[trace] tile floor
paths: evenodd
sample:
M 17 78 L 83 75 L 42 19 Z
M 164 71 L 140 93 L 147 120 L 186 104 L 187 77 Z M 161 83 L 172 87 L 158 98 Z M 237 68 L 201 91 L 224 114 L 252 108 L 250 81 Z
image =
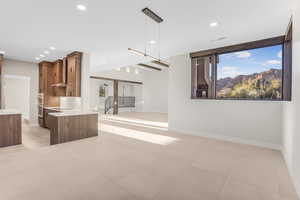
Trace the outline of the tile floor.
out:
M 100 127 L 101 131 L 98 137 L 52 146 L 34 144 L 30 145 L 5 148 L 0 150 L 0 199 L 7 200 L 99 200 L 135 200 L 232 200 L 296 200 L 297 196 L 294 190 L 281 154 L 277 151 L 251 146 L 180 134 L 167 131 L 166 115 L 151 113 L 123 113 L 116 117 L 110 116 L 101 117 Z M 43 130 L 37 127 L 28 127 L 23 130 L 33 136 Z M 37 136 L 41 141 L 45 141 L 44 137 Z

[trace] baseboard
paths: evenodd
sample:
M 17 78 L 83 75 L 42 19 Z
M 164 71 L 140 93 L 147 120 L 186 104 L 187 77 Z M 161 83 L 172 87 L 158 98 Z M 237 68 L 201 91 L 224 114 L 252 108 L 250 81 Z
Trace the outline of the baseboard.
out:
M 290 165 L 289 166 L 289 162 L 287 160 L 286 154 L 284 150 L 281 151 L 285 161 L 286 165 L 288 169 L 288 171 L 294 185 L 294 187 L 298 196 L 299 200 L 300 198 L 300 183 L 293 177 L 295 177 Z
M 274 150 L 278 150 L 280 151 L 282 150 L 282 146 L 280 145 L 269 143 L 245 139 L 243 139 L 235 137 L 226 136 L 218 134 L 213 134 L 201 132 L 202 131 L 197 132 L 193 132 L 189 131 L 181 130 L 176 129 L 176 130 L 169 129 L 169 131 L 172 131 L 177 132 L 182 134 L 186 134 L 195 136 L 199 136 L 209 138 L 220 140 L 237 143 L 242 144 L 244 144 L 256 146 L 270 149 Z

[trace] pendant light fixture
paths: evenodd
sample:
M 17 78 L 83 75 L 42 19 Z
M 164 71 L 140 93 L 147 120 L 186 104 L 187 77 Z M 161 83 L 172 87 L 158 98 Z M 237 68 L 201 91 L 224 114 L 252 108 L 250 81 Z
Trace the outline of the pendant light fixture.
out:
M 164 22 L 162 21 L 164 20 L 150 9 L 146 7 L 147 8 L 142 9 L 142 12 L 147 16 L 153 20 L 157 23 L 158 23 L 158 27 L 159 31 L 158 35 L 159 39 L 159 47 L 158 58 L 151 55 L 147 53 L 147 40 L 145 43 L 145 48 L 144 52 L 132 48 L 128 48 L 128 51 L 135 54 L 146 57 L 150 58 L 153 60 L 152 63 L 163 66 L 164 67 L 169 67 L 169 64 L 168 64 L 164 62 L 160 59 L 160 23 Z M 145 23 L 145 28 L 147 28 L 147 23 Z M 153 68 L 155 68 L 154 66 Z M 146 41 L 146 38 L 145 39 Z

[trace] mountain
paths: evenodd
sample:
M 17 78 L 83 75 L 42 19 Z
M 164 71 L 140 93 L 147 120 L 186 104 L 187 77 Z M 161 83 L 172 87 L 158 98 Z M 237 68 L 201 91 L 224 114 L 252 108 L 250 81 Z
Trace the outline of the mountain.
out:
M 228 77 L 218 80 L 216 86 L 217 92 L 217 96 L 223 98 L 228 97 L 237 98 L 235 97 L 242 98 L 266 98 L 277 99 L 281 97 L 281 88 L 282 70 L 278 69 L 271 69 L 266 71 L 258 73 L 254 73 L 249 75 L 240 75 L 233 78 Z

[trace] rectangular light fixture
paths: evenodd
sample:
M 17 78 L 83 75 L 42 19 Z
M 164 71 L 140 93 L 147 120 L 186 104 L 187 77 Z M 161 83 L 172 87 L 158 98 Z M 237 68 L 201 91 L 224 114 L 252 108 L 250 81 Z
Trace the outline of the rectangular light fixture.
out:
M 139 63 L 138 66 L 140 66 L 144 68 L 147 68 L 159 71 L 161 71 L 161 69 L 156 67 L 145 64 L 141 63 Z
M 153 61 L 152 62 L 152 63 L 163 66 L 164 67 L 169 67 L 169 65 L 160 61 L 156 60 L 155 60 Z
M 150 9 L 146 7 L 147 8 L 142 9 L 142 12 L 149 17 L 155 21 L 155 22 L 159 23 L 163 22 L 163 19 L 155 13 Z
M 152 63 L 160 65 L 165 67 L 169 67 L 169 65 L 161 61 L 161 60 L 150 55 L 142 52 L 141 51 L 130 48 L 128 48 L 128 52 L 129 51 L 133 53 L 141 56 L 148 57 L 154 60 L 153 62 L 152 60 Z
M 128 52 L 129 51 L 135 54 L 142 56 L 148 56 L 146 54 L 140 51 L 130 48 L 128 48 Z

